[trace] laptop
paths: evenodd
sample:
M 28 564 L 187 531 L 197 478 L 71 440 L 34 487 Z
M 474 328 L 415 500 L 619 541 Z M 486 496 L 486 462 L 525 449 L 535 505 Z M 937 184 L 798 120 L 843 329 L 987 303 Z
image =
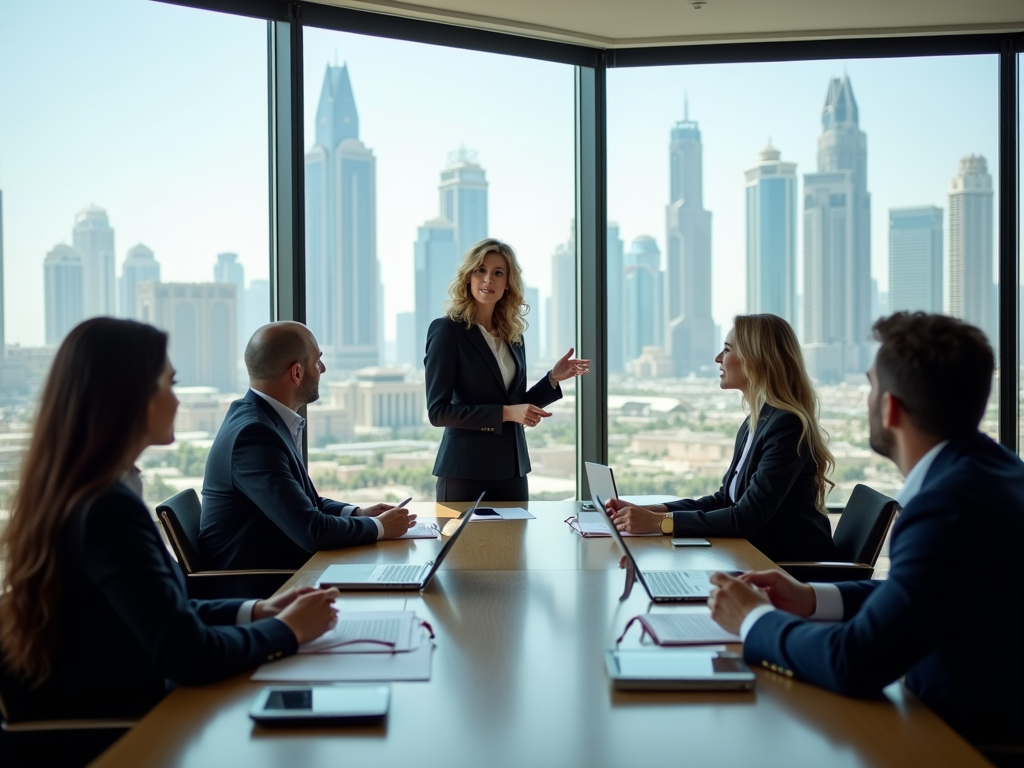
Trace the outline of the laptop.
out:
M 320 576 L 319 587 L 332 587 L 344 590 L 422 590 L 429 582 L 444 559 L 449 553 L 470 520 L 483 497 L 483 492 L 469 509 L 460 515 L 456 526 L 435 559 L 424 564 L 335 564 L 328 567 Z
M 620 533 L 613 525 L 609 525 L 608 530 L 627 559 L 627 578 L 626 587 L 620 600 L 626 599 L 631 591 L 633 580 L 637 578 L 644 587 L 653 602 L 706 602 L 713 587 L 708 579 L 716 571 L 704 570 L 652 570 L 645 572 L 641 571 Z M 595 495 L 593 499 L 599 508 L 604 508 L 602 498 Z
M 617 489 L 611 467 L 591 462 L 585 462 L 585 469 L 592 497 L 599 497 L 603 499 L 618 498 Z M 575 527 L 582 536 L 586 538 L 610 536 L 609 530 L 611 523 L 604 509 L 590 509 L 585 507 L 578 512 Z M 634 534 L 626 533 L 625 536 L 646 536 L 662 534 Z

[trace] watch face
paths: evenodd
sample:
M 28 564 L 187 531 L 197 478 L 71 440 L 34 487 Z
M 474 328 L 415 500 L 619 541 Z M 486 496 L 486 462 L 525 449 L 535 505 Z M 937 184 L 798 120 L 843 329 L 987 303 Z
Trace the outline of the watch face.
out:
M 664 517 L 661 523 L 661 529 L 664 534 L 669 534 L 673 533 L 674 529 L 674 524 L 673 517 L 669 515 Z

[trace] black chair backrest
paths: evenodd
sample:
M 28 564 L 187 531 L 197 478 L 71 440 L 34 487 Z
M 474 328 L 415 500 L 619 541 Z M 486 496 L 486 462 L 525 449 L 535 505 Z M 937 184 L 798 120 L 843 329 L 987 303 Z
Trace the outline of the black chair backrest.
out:
M 168 531 L 169 537 L 181 564 L 187 573 L 195 573 L 201 570 L 199 554 L 199 540 L 201 504 L 197 494 L 193 489 L 185 489 L 157 506 L 156 510 Z
M 833 538 L 841 561 L 866 564 L 874 566 L 878 557 L 886 533 L 899 508 L 898 503 L 893 499 L 863 484 L 857 484 L 840 518 Z

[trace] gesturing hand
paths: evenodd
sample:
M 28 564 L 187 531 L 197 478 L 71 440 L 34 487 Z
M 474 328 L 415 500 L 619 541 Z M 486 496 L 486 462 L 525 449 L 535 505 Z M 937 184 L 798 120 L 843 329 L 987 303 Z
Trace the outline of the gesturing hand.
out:
M 336 588 L 307 591 L 297 596 L 277 617 L 291 629 L 300 645 L 317 638 L 336 625 L 338 612 L 333 602 L 341 595 Z
M 557 382 L 561 382 L 570 378 L 588 373 L 591 361 L 588 359 L 579 359 L 571 357 L 575 349 L 570 348 L 568 352 L 557 361 L 551 371 L 551 377 Z
M 742 580 L 717 571 L 710 577 L 710 581 L 716 588 L 711 591 L 708 603 L 711 613 L 711 618 L 726 630 L 735 634 L 739 634 L 742 623 L 751 610 L 760 605 L 770 604 L 767 595 L 760 589 Z
M 509 421 L 523 424 L 526 426 L 535 426 L 539 423 L 541 419 L 551 416 L 552 414 L 532 404 L 519 404 L 521 405 L 503 406 L 503 421 Z
M 816 594 L 812 587 L 795 579 L 790 575 L 778 569 L 748 572 L 741 575 L 739 580 L 763 590 L 775 607 L 804 618 L 811 616 L 816 608 Z

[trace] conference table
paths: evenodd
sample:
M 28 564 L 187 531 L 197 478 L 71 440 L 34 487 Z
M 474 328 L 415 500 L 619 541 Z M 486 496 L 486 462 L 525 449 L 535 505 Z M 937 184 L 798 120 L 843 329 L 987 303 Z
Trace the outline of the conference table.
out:
M 429 682 L 393 682 L 390 712 L 383 723 L 350 727 L 267 728 L 254 725 L 247 714 L 260 685 L 245 675 L 204 687 L 179 687 L 92 764 L 97 768 L 213 767 L 278 767 L 559 768 L 618 766 L 780 767 L 913 766 L 970 768 L 990 763 L 897 682 L 878 701 L 845 698 L 755 666 L 756 686 L 753 692 L 624 692 L 611 689 L 602 658 L 632 616 L 650 611 L 707 612 L 707 605 L 653 605 L 639 583 L 625 602 L 619 602 L 625 572 L 619 569 L 617 547 L 610 538 L 582 538 L 563 521 L 579 508 L 575 501 L 491 504 L 527 507 L 536 519 L 470 522 L 424 592 L 345 593 L 342 610 L 415 610 L 437 633 Z M 743 570 L 773 565 L 745 540 L 712 539 L 710 548 L 674 549 L 667 537 L 633 537 L 626 540 L 642 568 Z M 284 586 L 315 584 L 323 569 L 333 563 L 416 563 L 429 561 L 442 546 L 438 539 L 415 539 L 317 553 Z M 420 517 L 454 517 L 469 505 L 421 503 L 410 505 Z

